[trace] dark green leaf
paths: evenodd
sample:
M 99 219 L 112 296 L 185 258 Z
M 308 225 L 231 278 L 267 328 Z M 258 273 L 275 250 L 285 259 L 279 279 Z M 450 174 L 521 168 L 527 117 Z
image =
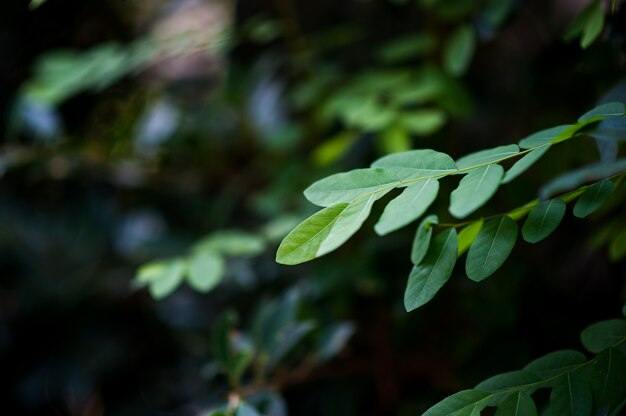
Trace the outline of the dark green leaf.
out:
M 573 213 L 576 217 L 583 218 L 591 214 L 601 207 L 611 195 L 614 187 L 613 182 L 607 179 L 601 181 L 596 183 L 587 189 L 580 197 L 574 206 Z
M 464 169 L 495 162 L 508 158 L 519 153 L 519 146 L 512 144 L 514 145 L 507 145 L 485 150 L 472 153 L 460 158 L 456 163 L 458 169 Z
M 522 233 L 524 240 L 530 243 L 536 243 L 548 237 L 559 225 L 566 211 L 566 205 L 564 201 L 558 198 L 543 201 L 530 211 L 529 215 L 522 228 Z
M 546 199 L 553 195 L 569 191 L 573 189 L 577 188 L 586 183 L 606 178 L 622 172 L 626 169 L 626 159 L 619 159 L 615 161 L 604 163 L 598 163 L 558 176 L 540 189 L 540 195 L 542 199 Z
M 505 215 L 486 222 L 469 250 L 466 263 L 466 272 L 469 278 L 475 281 L 481 281 L 493 274 L 504 262 L 511 252 L 515 244 L 518 231 L 517 224 L 509 217 Z
M 536 406 L 532 398 L 526 393 L 522 391 L 517 391 L 510 394 L 498 407 L 495 416 L 537 416 L 537 411 Z
M 429 52 L 437 45 L 437 39 L 430 34 L 418 34 L 398 38 L 391 40 L 382 47 L 377 54 L 377 57 L 382 61 L 390 63 L 399 62 L 419 56 Z
M 460 256 L 467 251 L 473 242 L 474 242 L 484 223 L 484 219 L 480 219 L 463 228 L 459 234 L 458 239 L 459 244 L 458 251 L 458 256 Z
M 375 168 L 383 168 L 391 172 L 403 180 L 411 179 L 435 177 L 435 176 L 453 172 L 456 170 L 456 165 L 451 157 L 444 153 L 438 152 L 428 149 L 422 149 L 403 152 L 389 155 L 379 159 L 371 165 Z
M 405 293 L 404 300 L 405 307 L 407 311 L 411 311 L 423 305 L 432 299 L 438 291 L 448 280 L 453 270 L 457 257 L 457 235 L 455 230 L 452 228 L 436 236 L 431 243 L 424 259 L 419 265 L 413 267 L 410 275 Z
M 314 322 L 309 321 L 283 326 L 277 333 L 275 343 L 271 351 L 267 366 L 268 369 L 272 368 L 278 364 L 301 340 L 315 328 Z
M 212 251 L 201 251 L 196 253 L 190 258 L 187 280 L 190 286 L 200 292 L 206 293 L 216 286 L 221 280 L 224 274 L 225 268 L 224 258 L 216 252 Z
M 477 390 L 464 390 L 446 398 L 426 411 L 422 416 L 475 416 L 479 415 L 481 410 L 487 406 L 488 400 L 486 400 L 490 395 L 490 393 Z
M 164 298 L 175 291 L 183 280 L 187 265 L 183 260 L 171 260 L 171 261 L 156 263 L 151 263 L 140 270 L 140 276 L 144 279 L 148 279 L 147 275 L 149 275 L 149 290 L 153 298 L 158 300 Z
M 435 179 L 430 178 L 425 180 L 417 182 L 409 186 L 397 197 L 390 202 L 386 207 L 375 227 L 375 231 L 380 235 L 384 235 L 400 228 L 412 222 L 424 214 L 424 213 L 436 198 L 439 188 L 439 182 Z
M 550 398 L 551 408 L 554 416 L 590 416 L 592 409 L 592 396 L 589 387 L 579 376 L 568 373 L 557 381 L 552 391 Z
M 418 227 L 413 241 L 411 255 L 411 260 L 414 265 L 418 265 L 424 258 L 428 250 L 430 243 L 433 230 L 432 224 L 438 223 L 438 217 L 435 215 L 430 215 L 423 220 Z
M 260 254 L 265 248 L 266 243 L 263 237 L 243 231 L 235 230 L 224 230 L 213 233 L 200 241 L 193 247 L 198 251 L 211 251 L 232 256 L 254 256 Z
M 550 353 L 531 362 L 524 367 L 524 369 L 532 372 L 539 376 L 542 379 L 548 379 L 576 368 L 587 362 L 586 357 L 581 352 L 573 350 L 562 350 Z
M 325 207 L 340 203 L 349 203 L 353 201 L 357 198 L 366 194 L 372 194 L 376 193 L 376 198 L 380 198 L 387 192 L 394 188 L 398 179 L 393 173 L 387 170 L 378 168 L 373 169 L 358 169 L 347 172 L 335 174 L 316 182 L 305 190 L 304 194 L 307 199 L 314 204 Z
M 544 145 L 532 151 L 527 154 L 517 161 L 506 173 L 502 181 L 505 184 L 510 182 L 518 176 L 524 172 L 545 154 L 550 147 L 550 145 Z
M 523 387 L 540 381 L 540 378 L 533 372 L 526 370 L 519 370 L 515 371 L 499 374 L 489 378 L 476 385 L 475 389 L 493 392 L 495 392 L 512 388 L 520 388 L 527 389 L 531 395 L 535 387 L 531 386 Z
M 488 165 L 473 170 L 462 179 L 456 189 L 451 193 L 449 210 L 452 215 L 457 218 L 464 218 L 486 203 L 496 192 L 501 182 L 504 171 L 502 167 L 498 165 Z
M 339 322 L 326 328 L 321 332 L 319 345 L 317 349 L 317 356 L 320 362 L 326 361 L 332 358 L 340 352 L 357 329 L 352 322 Z
M 596 0 L 592 5 L 584 26 L 580 44 L 583 49 L 585 49 L 592 44 L 595 39 L 601 34 L 604 24 L 604 12 L 600 3 L 598 0 Z
M 444 46 L 443 59 L 443 66 L 448 73 L 455 76 L 459 76 L 466 72 L 474 53 L 476 38 L 473 28 L 467 25 L 459 28 L 452 34 Z
M 626 397 L 626 356 L 620 351 L 613 348 L 609 348 L 598 355 L 592 368 L 590 380 L 591 389 L 594 397 L 594 402 L 596 410 L 606 409 L 610 411 L 616 408 Z
M 581 116 L 578 121 L 581 122 L 592 120 L 621 117 L 626 114 L 626 105 L 621 102 L 610 102 L 608 103 L 602 104 L 594 108 Z
M 581 334 L 581 340 L 584 347 L 589 351 L 595 353 L 599 353 L 608 348 L 613 346 L 626 339 L 626 320 L 620 319 L 612 319 L 595 323 L 584 329 Z

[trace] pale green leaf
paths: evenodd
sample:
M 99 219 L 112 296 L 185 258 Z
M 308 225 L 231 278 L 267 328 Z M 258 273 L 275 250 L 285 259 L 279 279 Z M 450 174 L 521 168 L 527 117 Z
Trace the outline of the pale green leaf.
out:
M 337 135 L 325 141 L 314 150 L 312 156 L 314 162 L 320 166 L 325 166 L 334 163 L 339 159 L 347 152 L 357 139 L 359 136 L 356 132 L 348 130 L 347 131 L 343 131 Z
M 543 201 L 530 211 L 529 215 L 522 228 L 522 235 L 525 241 L 532 243 L 536 243 L 548 237 L 559 225 L 566 211 L 566 205 L 564 201 L 559 198 L 555 198 L 547 201 Z
M 485 220 L 481 219 L 470 224 L 463 228 L 459 234 L 458 239 L 458 256 L 460 256 L 467 251 L 476 238 L 484 223 Z
M 626 339 L 626 320 L 620 319 L 613 319 L 595 323 L 584 329 L 581 334 L 581 341 L 584 347 L 589 351 L 595 353 L 599 353 L 607 348 L 615 346 L 620 342 Z
M 367 169 L 358 169 L 347 172 L 335 174 L 318 181 L 313 184 L 304 191 L 305 197 L 311 202 L 317 205 L 325 207 L 339 203 L 348 203 L 365 194 L 375 194 L 377 199 L 381 197 L 396 186 L 398 179 L 393 173 L 385 169 L 377 168 L 371 168 Z
M 446 113 L 444 111 L 437 109 L 420 109 L 400 114 L 399 122 L 406 130 L 413 134 L 420 136 L 424 136 L 432 134 L 439 130 L 445 123 L 447 119 Z
M 429 52 L 437 45 L 437 39 L 433 35 L 426 33 L 428 34 L 419 34 L 400 37 L 387 42 L 377 53 L 377 58 L 384 62 L 390 63 L 394 63 L 403 61 L 417 57 Z
M 473 55 L 476 44 L 476 37 L 473 28 L 468 24 L 457 29 L 450 37 L 445 44 L 443 54 L 443 66 L 448 73 L 452 75 L 457 76 L 464 74 L 469 66 Z
M 581 116 L 578 121 L 583 122 L 591 120 L 595 120 L 608 118 L 623 117 L 626 113 L 626 105 L 621 102 L 610 102 L 608 103 L 602 104 L 594 108 Z
M 551 410 L 555 416 L 590 416 L 592 409 L 592 396 L 589 388 L 582 378 L 574 374 L 568 373 L 560 378 L 553 388 L 550 398 Z
M 594 402 L 596 410 L 605 409 L 612 410 L 618 406 L 620 402 L 626 398 L 626 356 L 618 350 L 613 348 L 609 348 L 598 355 L 593 366 L 591 371 L 590 384 L 594 398 Z
M 380 235 L 384 235 L 400 228 L 412 222 L 424 214 L 424 213 L 436 198 L 439 188 L 439 182 L 435 179 L 430 178 L 425 180 L 417 182 L 409 186 L 397 197 L 389 202 L 379 220 L 375 226 L 375 231 Z
M 512 145 L 507 145 L 472 153 L 460 158 L 456 163 L 458 169 L 465 169 L 486 164 L 495 162 L 515 155 L 519 153 L 519 147 L 514 144 Z
M 543 130 L 532 134 L 521 140 L 520 139 L 519 146 L 523 149 L 528 149 L 553 143 L 557 140 L 561 141 L 570 137 L 577 131 L 576 125 L 567 124 L 569 125 L 561 125 Z
M 522 391 L 517 391 L 510 394 L 498 407 L 495 416 L 537 416 L 537 411 L 536 406 L 532 398 L 526 393 Z
M 432 299 L 439 290 L 448 280 L 453 270 L 457 257 L 457 235 L 455 230 L 452 228 L 443 232 L 435 237 L 430 244 L 426 255 L 422 262 L 418 265 L 414 266 L 410 274 L 404 298 L 405 307 L 407 311 L 411 311 L 423 305 Z
M 542 199 L 546 199 L 555 194 L 566 192 L 579 187 L 589 182 L 606 178 L 622 172 L 626 170 L 626 160 L 625 158 L 610 162 L 602 162 L 590 165 L 559 176 L 554 179 L 540 189 L 540 195 Z
M 212 251 L 199 251 L 192 256 L 189 262 L 187 277 L 187 281 L 191 287 L 200 292 L 206 293 L 212 289 L 220 282 L 223 277 L 225 269 L 225 265 L 223 257 L 219 253 Z
M 488 400 L 485 400 L 491 395 L 490 393 L 477 390 L 464 390 L 446 398 L 427 410 L 422 416 L 444 416 L 479 415 L 481 410 L 487 406 Z
M 421 222 L 417 229 L 412 245 L 411 260 L 414 265 L 418 265 L 424 258 L 428 250 L 430 243 L 433 230 L 432 224 L 438 223 L 438 217 L 435 215 L 429 215 Z
M 559 351 L 552 352 L 531 362 L 524 367 L 524 369 L 533 372 L 542 379 L 551 379 L 557 375 L 562 374 L 578 367 L 587 362 L 586 357 L 581 352 L 573 350 L 561 350 Z
M 383 168 L 391 172 L 403 180 L 411 179 L 435 177 L 435 176 L 450 173 L 455 171 L 457 167 L 452 158 L 446 154 L 428 149 L 421 149 L 398 153 L 389 155 L 379 159 L 371 165 L 375 168 Z
M 163 299 L 174 291 L 179 286 L 183 279 L 186 267 L 184 260 L 173 260 L 165 263 L 160 275 L 151 280 L 149 290 L 153 298 L 157 299 Z
M 475 281 L 481 281 L 493 274 L 504 262 L 510 254 L 515 244 L 518 232 L 517 224 L 510 217 L 503 215 L 504 216 L 487 221 L 479 233 L 469 250 L 466 263 L 466 272 L 468 277 Z
M 503 184 L 509 183 L 518 176 L 524 172 L 544 155 L 550 147 L 550 145 L 543 145 L 530 152 L 517 161 L 506 173 L 502 181 Z
M 265 248 L 266 243 L 264 238 L 258 235 L 238 230 L 222 230 L 211 234 L 194 245 L 194 249 L 198 251 L 204 251 L 208 250 L 232 256 L 254 256 L 260 254 Z
M 595 39 L 601 34 L 604 24 L 604 12 L 600 3 L 598 0 L 596 0 L 592 5 L 583 28 L 580 46 L 585 49 L 592 44 Z
M 411 139 L 405 128 L 395 123 L 383 131 L 378 137 L 377 144 L 383 154 L 388 154 L 407 151 L 411 150 Z
M 340 352 L 347 343 L 348 341 L 356 331 L 356 328 L 354 324 L 350 322 L 338 322 L 324 328 L 321 332 L 319 339 L 319 344 L 317 348 L 317 357 L 320 362 L 326 361 L 332 358 Z
M 501 182 L 504 171 L 502 167 L 498 165 L 488 165 L 473 170 L 462 179 L 457 187 L 451 194 L 449 211 L 455 218 L 465 218 L 488 201 L 496 192 Z
M 573 209 L 573 214 L 579 218 L 583 218 L 591 214 L 601 207 L 611 195 L 614 187 L 613 182 L 607 179 L 601 181 L 596 183 L 587 189 L 578 199 Z
M 612 261 L 616 262 L 622 259 L 626 254 L 626 228 L 625 228 L 615 236 L 611 242 L 609 248 L 609 256 Z

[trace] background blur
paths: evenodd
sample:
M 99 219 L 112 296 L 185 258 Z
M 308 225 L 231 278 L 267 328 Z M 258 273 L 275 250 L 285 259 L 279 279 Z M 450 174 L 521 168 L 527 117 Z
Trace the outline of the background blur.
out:
M 443 397 L 496 373 L 516 369 L 539 355 L 560 348 L 579 348 L 578 333 L 587 323 L 618 316 L 624 300 L 625 253 L 611 247 L 611 237 L 625 226 L 624 190 L 607 207 L 584 221 L 567 214 L 560 229 L 538 246 L 519 242 L 512 256 L 493 278 L 479 284 L 464 279 L 460 269 L 431 303 L 408 314 L 402 306 L 414 226 L 380 239 L 369 224 L 337 252 L 302 266 L 285 267 L 273 262 L 278 241 L 314 208 L 301 195 L 306 185 L 328 174 L 364 166 L 387 152 L 429 147 L 457 157 L 472 151 L 512 143 L 534 131 L 575 120 L 607 93 L 626 95 L 626 4 L 606 1 L 607 21 L 600 39 L 585 50 L 562 35 L 588 1 L 546 0 L 439 1 L 435 0 L 168 0 L 133 1 L 113 0 L 3 0 L 0 4 L 0 381 L 1 415 L 200 415 L 225 405 L 227 392 L 256 378 L 249 400 L 269 415 L 407 415 L 418 414 Z M 512 185 L 503 187 L 483 212 L 502 212 L 535 198 L 538 187 L 560 172 L 598 160 L 601 154 L 593 140 L 575 140 L 551 153 Z M 221 273 L 185 279 L 176 273 L 176 261 L 194 259 L 208 249 L 221 255 L 196 258 Z M 135 279 L 138 268 L 152 261 L 152 267 Z M 446 212 L 443 197 L 432 210 Z

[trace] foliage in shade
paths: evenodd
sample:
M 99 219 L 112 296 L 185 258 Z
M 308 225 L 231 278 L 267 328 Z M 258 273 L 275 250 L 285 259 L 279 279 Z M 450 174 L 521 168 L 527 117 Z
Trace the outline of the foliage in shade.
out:
M 577 218 L 584 218 L 591 214 L 601 207 L 610 196 L 613 190 L 614 186 L 613 182 L 607 179 L 605 179 L 594 184 L 586 190 L 578 200 L 574 206 L 573 213 Z
M 542 157 L 549 149 L 551 145 L 547 144 L 548 145 L 543 145 L 533 150 L 524 156 L 520 159 L 506 172 L 504 177 L 502 181 L 503 184 L 509 183 L 523 173 Z
M 450 37 L 444 46 L 443 59 L 443 65 L 447 72 L 455 76 L 459 76 L 465 73 L 468 68 L 474 52 L 476 40 L 476 36 L 472 27 L 466 25 L 458 28 Z
M 466 264 L 466 272 L 469 278 L 475 281 L 481 281 L 493 274 L 504 262 L 510 254 L 516 242 L 518 230 L 517 225 L 510 217 L 505 215 L 500 217 L 486 222 L 478 234 L 468 253 Z
M 532 243 L 536 243 L 546 238 L 557 228 L 564 216 L 566 211 L 566 205 L 564 201 L 559 198 L 555 198 L 547 201 L 543 201 L 530 211 L 529 215 L 522 228 L 522 235 L 525 241 Z
M 458 252 L 458 256 L 464 254 L 475 240 L 483 225 L 485 220 L 481 219 L 470 224 L 463 228 L 459 234 L 458 239 L 459 243 Z

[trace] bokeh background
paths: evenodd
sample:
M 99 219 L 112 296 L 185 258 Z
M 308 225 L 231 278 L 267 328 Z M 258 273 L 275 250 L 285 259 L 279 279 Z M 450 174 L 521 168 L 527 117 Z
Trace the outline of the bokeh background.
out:
M 0 413 L 8 415 L 204 415 L 225 404 L 234 379 L 224 374 L 219 340 L 227 339 L 259 366 L 281 348 L 275 339 L 263 344 L 273 313 L 290 331 L 292 343 L 270 368 L 242 371 L 243 391 L 269 415 L 417 415 L 442 398 L 498 372 L 517 369 L 535 357 L 556 349 L 580 347 L 578 332 L 589 323 L 618 316 L 626 296 L 624 252 L 612 242 L 626 222 L 623 188 L 604 209 L 584 221 L 569 215 L 551 238 L 535 246 L 519 241 L 510 259 L 490 280 L 477 284 L 464 278 L 462 266 L 432 302 L 409 314 L 402 307 L 414 225 L 380 239 L 372 231 L 372 218 L 349 243 L 331 255 L 300 266 L 280 266 L 273 261 L 278 243 L 287 231 L 315 209 L 302 197 L 302 189 L 327 174 L 365 166 L 388 152 L 429 147 L 455 156 L 513 142 L 535 131 L 575 120 L 607 94 L 626 96 L 626 4 L 606 1 L 607 19 L 601 38 L 587 49 L 562 37 L 588 0 L 407 1 L 375 0 L 166 0 L 134 1 L 112 0 L 3 0 L 0 5 L 0 355 Z M 593 140 L 577 140 L 558 148 L 512 184 L 502 188 L 482 213 L 507 211 L 534 198 L 540 186 L 559 173 L 599 160 L 603 153 Z M 198 247 L 222 247 L 221 278 L 212 289 L 175 280 L 151 286 L 135 276 L 144 264 L 188 256 Z M 466 64 L 448 56 L 452 36 L 462 36 L 454 56 L 468 54 Z M 447 201 L 442 197 L 431 210 L 445 214 Z M 244 390 L 256 376 L 261 387 Z

